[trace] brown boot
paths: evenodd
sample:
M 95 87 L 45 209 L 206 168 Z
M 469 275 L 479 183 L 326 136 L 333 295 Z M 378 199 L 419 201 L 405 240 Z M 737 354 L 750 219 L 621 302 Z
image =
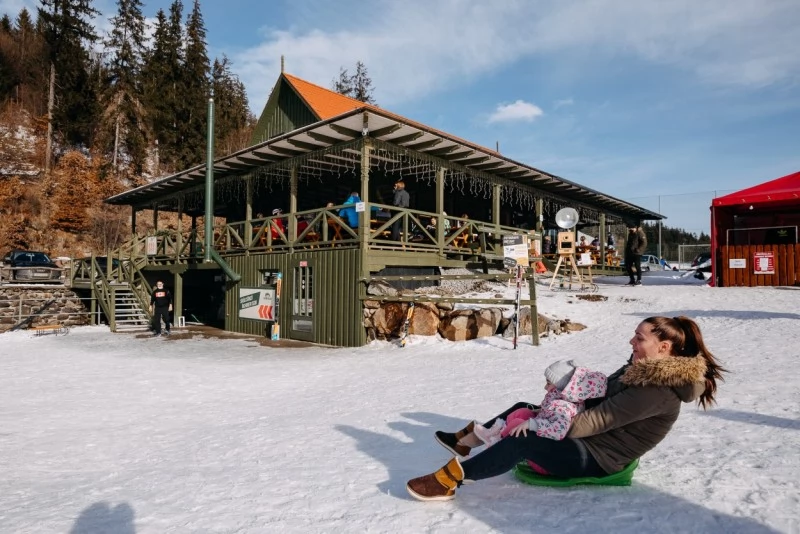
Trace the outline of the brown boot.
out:
M 464 478 L 464 472 L 457 458 L 452 458 L 445 466 L 433 473 L 410 480 L 407 484 L 407 490 L 411 496 L 421 501 L 450 500 L 454 498 L 455 494 L 455 489 L 460 485 Z
M 481 445 L 482 442 L 471 439 L 476 421 L 471 421 L 467 426 L 457 432 L 453 433 L 438 431 L 435 434 L 436 440 L 444 447 L 449 450 L 452 454 L 464 457 L 468 456 L 472 447 Z

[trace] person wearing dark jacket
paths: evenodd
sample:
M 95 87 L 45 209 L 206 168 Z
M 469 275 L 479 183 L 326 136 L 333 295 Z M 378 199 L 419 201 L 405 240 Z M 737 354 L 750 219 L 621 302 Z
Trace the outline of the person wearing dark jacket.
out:
M 628 234 L 625 245 L 625 255 L 624 259 L 626 271 L 629 277 L 629 286 L 641 285 L 642 270 L 641 265 L 641 258 L 647 247 L 647 241 L 644 231 L 638 226 L 633 226 L 628 228 Z
M 554 476 L 563 478 L 584 477 L 603 477 L 617 472 L 652 449 L 666 437 L 679 415 L 682 403 L 697 401 L 704 408 L 714 403 L 717 384 L 725 371 L 706 347 L 698 326 L 691 318 L 681 317 L 649 317 L 639 324 L 631 341 L 632 354 L 628 363 L 608 377 L 606 394 L 603 398 L 586 400 L 584 411 L 574 417 L 566 439 L 560 441 L 544 438 L 521 429 L 516 435 L 509 435 L 473 457 L 462 461 L 456 456 L 436 472 L 410 480 L 406 489 L 415 498 L 423 501 L 454 499 L 456 489 L 465 481 L 477 481 L 508 472 L 522 460 L 533 462 Z M 477 422 L 473 421 L 456 433 L 436 432 L 436 440 L 455 455 L 468 456 L 472 448 L 482 444 L 473 431 Z M 482 425 L 490 428 L 496 419 L 505 418 L 516 409 L 527 406 L 525 402 L 517 404 Z
M 170 291 L 164 287 L 163 281 L 158 280 L 151 296 L 150 311 L 153 317 L 154 336 L 161 336 L 161 322 L 163 318 L 165 326 L 165 335 L 170 335 L 170 313 L 173 309 L 172 302 L 172 296 Z
M 410 204 L 410 195 L 405 189 L 405 185 L 403 181 L 399 181 L 394 184 L 393 206 L 400 208 L 409 208 Z M 392 240 L 399 241 L 402 227 L 402 216 L 394 222 L 392 226 Z

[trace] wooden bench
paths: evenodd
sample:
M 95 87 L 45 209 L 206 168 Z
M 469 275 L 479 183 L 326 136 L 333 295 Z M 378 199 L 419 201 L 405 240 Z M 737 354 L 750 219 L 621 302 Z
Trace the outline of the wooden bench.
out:
M 28 328 L 29 330 L 33 330 L 36 336 L 46 335 L 51 333 L 56 335 L 61 334 L 65 335 L 68 333 L 68 329 L 66 326 L 59 324 L 52 324 L 50 325 L 41 325 Z

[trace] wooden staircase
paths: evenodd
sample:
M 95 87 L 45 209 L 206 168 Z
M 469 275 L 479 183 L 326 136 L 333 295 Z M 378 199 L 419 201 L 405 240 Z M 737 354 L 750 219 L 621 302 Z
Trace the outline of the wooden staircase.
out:
M 150 325 L 150 319 L 149 310 L 145 309 L 133 290 L 129 284 L 120 282 L 114 282 L 110 284 L 114 298 L 113 312 L 114 316 L 112 330 L 119 332 L 144 331 L 148 330 Z

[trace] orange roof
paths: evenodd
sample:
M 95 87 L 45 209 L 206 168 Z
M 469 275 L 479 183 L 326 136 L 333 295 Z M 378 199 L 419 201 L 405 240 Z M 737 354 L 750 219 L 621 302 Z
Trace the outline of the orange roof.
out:
M 451 138 L 455 141 L 494 154 L 499 154 L 498 152 L 446 133 L 407 118 L 387 111 L 377 106 L 360 101 L 285 73 L 281 75 L 293 86 L 295 90 L 317 116 L 321 120 L 326 120 L 356 109 L 370 109 L 379 111 L 384 115 L 395 118 L 408 124 L 430 132 L 436 135 L 443 135 Z
M 290 83 L 301 97 L 318 117 L 321 120 L 326 120 L 356 109 L 365 108 L 374 108 L 374 106 L 349 97 L 306 81 L 291 75 L 284 73 L 283 75 Z

